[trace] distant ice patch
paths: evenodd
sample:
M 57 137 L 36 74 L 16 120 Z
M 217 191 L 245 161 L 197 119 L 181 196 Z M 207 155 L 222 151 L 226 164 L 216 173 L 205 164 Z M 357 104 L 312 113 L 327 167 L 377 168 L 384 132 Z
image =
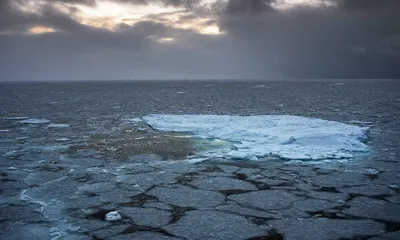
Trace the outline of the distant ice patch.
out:
M 353 120 L 348 122 L 351 124 L 362 126 L 369 127 L 374 127 L 375 125 L 375 123 L 374 122 L 366 121 Z
M 71 126 L 68 124 L 56 124 L 52 123 L 50 124 L 46 127 L 51 128 L 67 128 Z
M 143 120 L 155 129 L 161 131 L 188 132 L 192 133 L 194 137 L 201 139 L 208 139 L 212 140 L 219 139 L 232 143 L 223 145 L 219 148 L 214 148 L 207 150 L 203 149 L 198 154 L 199 157 L 209 157 L 235 159 L 249 159 L 254 160 L 269 156 L 278 157 L 284 159 L 307 160 L 341 159 L 350 158 L 369 151 L 369 147 L 363 143 L 368 137 L 369 128 L 365 127 L 358 127 L 337 122 L 297 116 L 282 115 L 241 116 L 219 115 L 156 115 L 143 116 Z
M 28 119 L 24 120 L 18 121 L 19 123 L 28 124 L 43 124 L 50 123 L 50 121 L 46 119 Z
M 0 133 L 7 133 L 11 130 L 6 129 L 0 129 Z
M 128 123 L 134 123 L 132 124 L 143 122 L 143 120 L 139 118 L 132 118 L 124 120 Z
M 10 117 L 4 118 L 7 120 L 24 120 L 29 118 L 30 117 L 22 116 L 19 116 L 15 117 Z
M 269 88 L 269 87 L 263 84 L 259 85 L 253 86 L 253 88 Z
M 337 83 L 333 83 L 332 86 L 337 87 L 341 87 L 345 85 L 345 83 L 339 82 L 335 82 Z
M 68 141 L 71 139 L 64 137 L 62 138 L 58 138 L 54 140 L 58 141 Z

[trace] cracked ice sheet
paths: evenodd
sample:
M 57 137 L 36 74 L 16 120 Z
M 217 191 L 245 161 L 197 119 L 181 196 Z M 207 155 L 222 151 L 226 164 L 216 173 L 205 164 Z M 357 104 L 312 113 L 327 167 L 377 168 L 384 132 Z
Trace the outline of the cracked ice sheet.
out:
M 262 157 L 273 156 L 285 159 L 308 160 L 339 159 L 351 158 L 369 151 L 368 146 L 363 143 L 368 137 L 369 128 L 365 127 L 358 127 L 337 122 L 305 117 L 285 115 L 234 116 L 228 115 L 164 115 L 154 114 L 143 117 L 144 121 L 155 129 L 161 131 L 190 132 L 197 138 L 204 139 L 219 139 L 230 142 L 233 144 L 216 149 L 204 150 L 198 153 L 199 156 L 217 158 L 240 159 L 248 159 L 255 160 Z

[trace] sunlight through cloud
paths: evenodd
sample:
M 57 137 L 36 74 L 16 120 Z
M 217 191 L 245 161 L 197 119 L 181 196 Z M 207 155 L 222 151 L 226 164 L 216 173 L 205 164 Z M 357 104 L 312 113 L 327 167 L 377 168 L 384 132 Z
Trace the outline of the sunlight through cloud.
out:
M 81 24 L 96 28 L 106 29 L 110 31 L 118 31 L 122 24 L 133 26 L 140 22 L 147 21 L 161 24 L 174 29 L 189 30 L 204 35 L 220 35 L 226 33 L 221 31 L 218 22 L 217 10 L 210 10 L 217 4 L 226 4 L 228 0 L 203 0 L 196 3 L 199 8 L 208 9 L 206 14 L 198 14 L 195 9 L 178 6 L 166 5 L 159 1 L 148 1 L 147 4 L 139 4 L 134 1 L 120 1 L 98 0 L 92 5 L 72 2 L 33 0 L 22 0 L 15 2 L 14 7 L 22 12 L 36 15 L 40 15 L 46 8 L 50 7 L 70 16 L 76 21 Z M 285 10 L 300 6 L 317 6 L 328 5 L 330 1 L 316 0 L 278 0 L 272 6 L 278 10 Z M 38 34 L 54 32 L 54 29 L 41 26 L 36 26 L 28 31 L 32 34 Z
M 30 34 L 40 34 L 51 33 L 56 32 L 56 30 L 52 28 L 43 26 L 35 26 L 29 29 L 29 31 Z
M 14 6 L 18 11 L 36 15 L 40 15 L 48 6 L 70 16 L 79 23 L 92 27 L 106 29 L 112 31 L 117 31 L 122 24 L 132 26 L 140 22 L 147 21 L 161 24 L 176 29 L 191 30 L 200 34 L 207 35 L 215 35 L 224 34 L 220 30 L 219 26 L 215 23 L 216 18 L 213 14 L 205 15 L 196 15 L 191 9 L 187 9 L 181 6 L 167 6 L 159 1 L 153 1 L 146 4 L 135 4 L 131 2 L 117 2 L 105 0 L 98 0 L 95 5 L 88 5 L 71 2 L 52 2 L 39 0 L 35 1 L 31 0 L 25 0 L 21 2 L 16 2 Z M 53 29 L 40 27 L 36 27 L 28 31 L 33 34 L 37 34 L 56 31 Z M 205 0 L 199 3 L 203 7 L 210 8 L 216 0 Z
M 169 37 L 164 37 L 166 38 L 161 38 L 157 39 L 157 42 L 162 43 L 171 43 L 175 41 L 177 39 Z

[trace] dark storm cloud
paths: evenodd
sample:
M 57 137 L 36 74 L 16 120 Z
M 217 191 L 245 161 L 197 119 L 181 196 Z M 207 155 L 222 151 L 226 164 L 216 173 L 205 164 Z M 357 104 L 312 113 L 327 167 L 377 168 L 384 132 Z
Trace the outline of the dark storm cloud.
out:
M 49 6 L 43 8 L 39 14 L 23 14 L 11 9 L 12 13 L 7 16 L 8 20 L 8 24 L 4 24 L 4 26 L 9 28 L 18 23 L 25 27 L 30 27 L 36 25 L 41 25 L 54 28 L 61 31 L 58 33 L 54 33 L 50 35 L 56 35 L 62 37 L 69 37 L 76 38 L 83 42 L 89 42 L 93 44 L 100 43 L 107 43 L 111 46 L 119 47 L 123 48 L 127 45 L 134 45 L 136 38 L 144 38 L 147 36 L 157 33 L 162 33 L 165 29 L 164 25 L 148 21 L 143 21 L 133 26 L 123 25 L 122 23 L 117 31 L 110 31 L 106 29 L 96 28 L 81 24 L 75 20 L 67 13 L 63 13 L 49 5 Z M 65 0 L 58 0 L 56 1 L 71 2 L 89 2 L 91 1 Z M 23 36 L 26 38 L 33 38 L 36 36 Z M 24 16 L 24 18 L 19 18 L 20 16 Z
M 333 0 L 341 7 L 350 10 L 377 10 L 381 9 L 388 10 L 395 10 L 400 7 L 400 1 L 398 0 L 382 0 L 378 1 L 374 0 Z
M 268 75 L 271 69 L 276 71 L 283 76 L 328 78 L 333 77 L 337 78 L 358 77 L 363 78 L 400 77 L 399 63 L 400 59 L 400 50 L 398 42 L 400 34 L 400 9 L 397 1 L 372 1 L 337 0 L 338 7 L 305 7 L 284 11 L 272 11 L 267 9 L 256 14 L 243 14 L 251 11 L 253 5 L 249 2 L 241 1 L 244 6 L 237 7 L 238 11 L 229 11 L 229 4 L 227 14 L 223 14 L 221 18 L 221 28 L 230 34 L 236 47 L 236 55 L 245 57 L 246 61 L 242 61 L 242 69 L 253 69 L 256 76 Z M 263 1 L 253 1 L 259 4 L 267 4 Z M 232 0 L 228 3 L 238 2 Z M 363 6 L 362 2 L 368 4 Z
M 76 26 L 77 23 L 68 16 L 60 13 L 54 9 L 50 7 L 44 8 L 41 12 L 36 14 L 32 13 L 24 13 L 16 9 L 14 5 L 23 5 L 25 1 L 19 0 L 12 1 L 10 0 L 1 0 L 0 4 L 0 32 L 9 31 L 20 31 L 25 30 L 31 26 L 38 24 L 46 25 L 49 26 L 56 25 L 60 23 L 63 25 L 67 24 Z M 87 1 L 74 1 L 71 0 L 63 2 L 89 2 Z
M 20 27 L 24 25 L 27 21 L 28 19 L 29 18 L 24 15 L 14 11 L 11 5 L 11 1 L 5 0 L 0 0 L 0 31 L 11 28 Z
M 210 16 L 209 24 L 216 23 L 225 34 L 218 36 L 202 35 L 191 30 L 177 29 L 147 20 L 131 26 L 122 24 L 114 31 L 86 26 L 75 21 L 70 15 L 48 6 L 39 15 L 23 14 L 10 7 L 10 2 L 0 0 L 0 31 L 21 31 L 35 25 L 41 25 L 58 29 L 59 32 L 40 35 L 0 35 L 0 80 L 80 79 L 187 78 L 271 78 L 279 77 L 312 78 L 400 78 L 400 11 L 399 0 L 326 0 L 326 2 L 335 2 L 338 6 L 304 7 L 281 11 L 273 8 L 274 0 L 229 0 L 225 5 L 218 1 L 212 9 L 197 9 L 199 2 L 187 0 L 114 0 L 120 2 L 128 2 L 140 5 L 145 5 L 155 1 L 170 6 L 177 6 L 187 8 L 181 12 L 189 14 L 181 16 L 180 23 L 195 20 L 197 16 Z M 177 37 L 179 41 L 161 45 L 156 40 L 161 37 Z M 69 0 L 68 2 L 80 2 L 90 5 L 96 4 L 92 1 Z M 164 14 L 149 16 L 154 19 L 164 19 Z
M 138 73 L 131 70 L 143 63 L 145 58 L 144 53 L 149 50 L 153 42 L 150 37 L 154 35 L 161 35 L 168 29 L 164 25 L 148 21 L 143 21 L 132 26 L 122 25 L 115 31 L 92 27 L 78 23 L 67 14 L 48 6 L 38 15 L 23 15 L 25 19 L 18 19 L 18 12 L 8 15 L 9 24 L 3 26 L 9 31 L 26 29 L 37 24 L 55 28 L 58 32 L 38 35 L 20 34 L 12 34 L 0 35 L 0 80 L 8 80 L 73 79 L 102 79 L 127 78 Z M 146 77 L 142 73 L 140 77 Z

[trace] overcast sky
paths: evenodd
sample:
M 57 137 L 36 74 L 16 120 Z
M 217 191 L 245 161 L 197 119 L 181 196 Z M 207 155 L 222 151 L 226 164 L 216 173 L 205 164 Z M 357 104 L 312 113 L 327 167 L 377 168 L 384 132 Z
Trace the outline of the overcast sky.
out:
M 0 81 L 27 80 L 102 80 L 125 79 L 275 79 L 298 78 L 400 78 L 400 0 L 191 0 L 0 0 Z

